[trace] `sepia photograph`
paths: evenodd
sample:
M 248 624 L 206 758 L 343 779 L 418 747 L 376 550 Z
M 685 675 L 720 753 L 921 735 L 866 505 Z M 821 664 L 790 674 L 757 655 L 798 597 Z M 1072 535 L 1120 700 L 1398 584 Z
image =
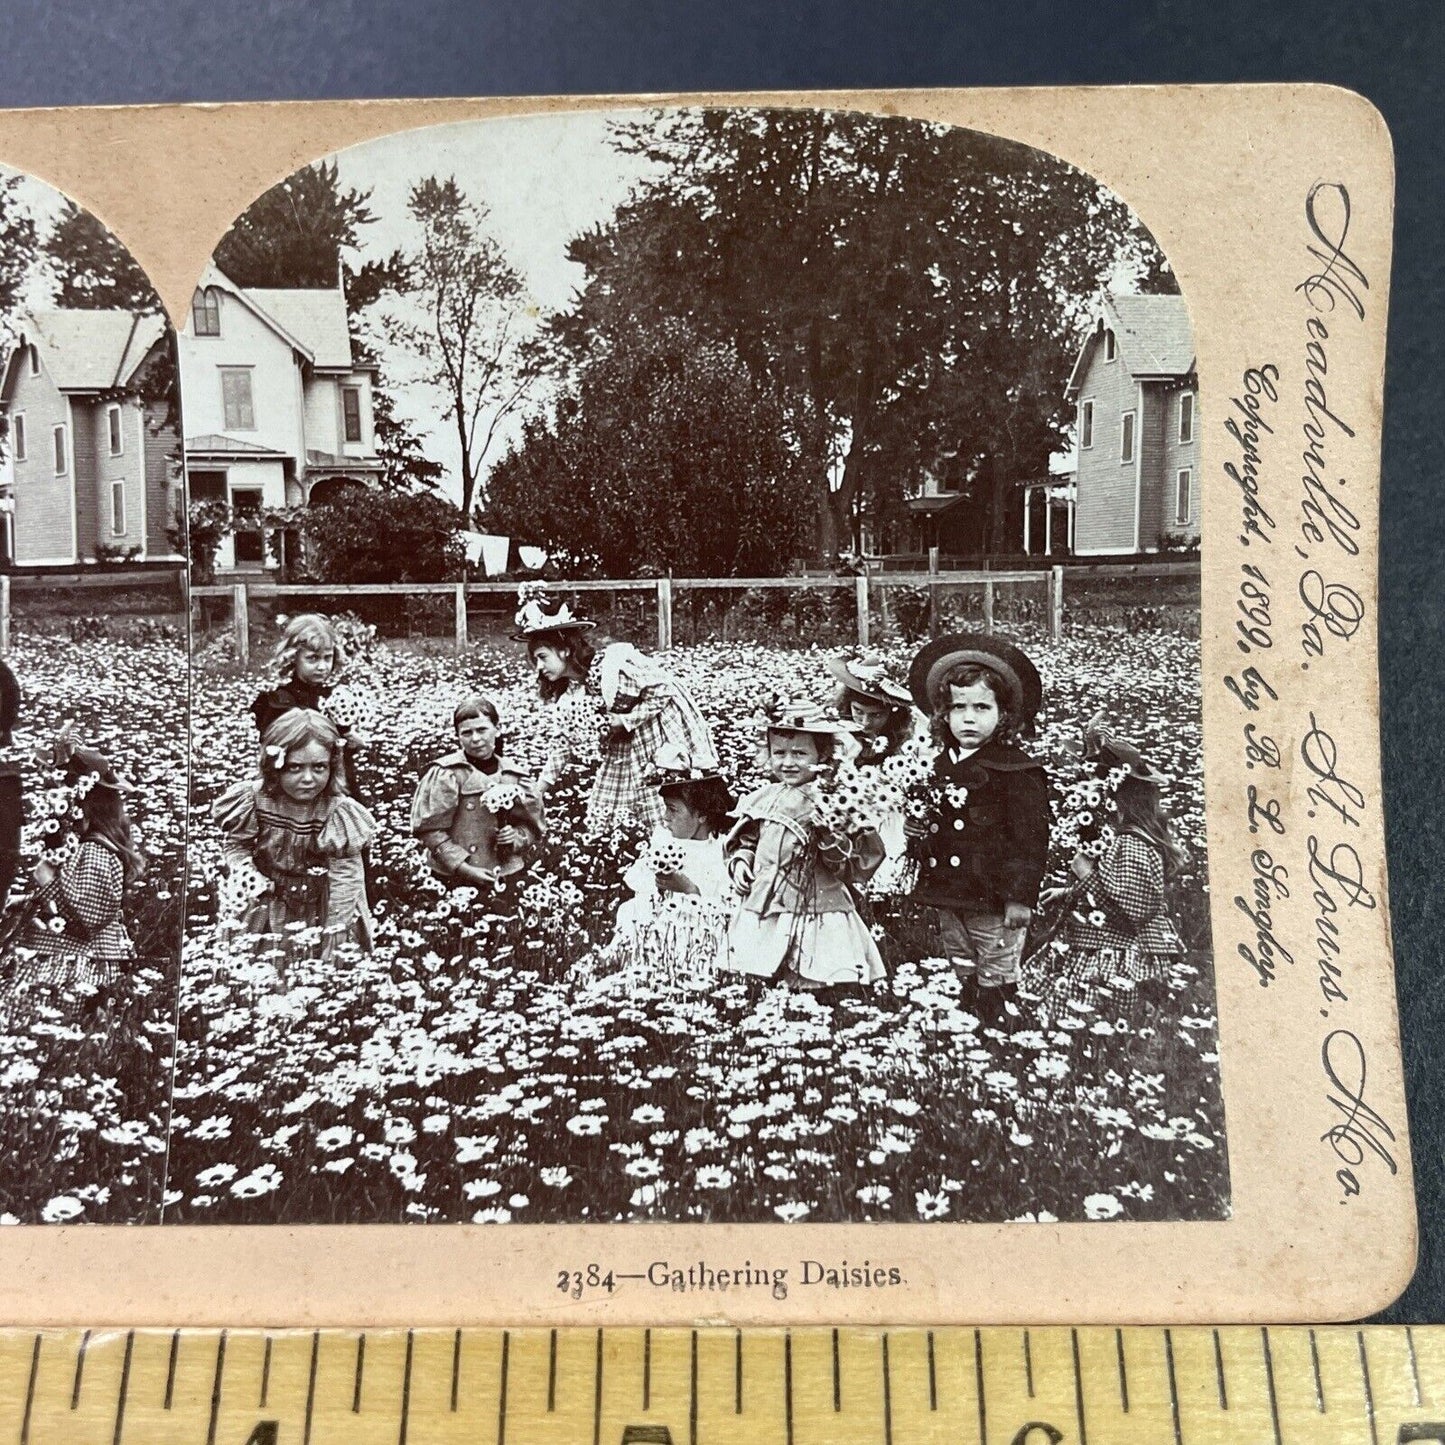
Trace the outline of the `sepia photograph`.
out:
M 188 734 L 188 668 L 184 491 L 174 333 L 146 276 L 103 222 L 39 180 L 0 165 L 0 1060 L 0 1223 L 159 1222 L 162 1206 L 184 893 Z
M 217 245 L 177 340 L 192 687 L 187 899 L 163 1219 L 173 1223 L 1070 1222 L 1224 1220 L 1230 1212 L 1204 821 L 1200 651 L 1200 424 L 1193 322 L 1168 258 L 1122 196 L 1055 156 L 976 129 L 846 111 L 718 107 L 543 115 L 404 131 L 317 159 L 258 196 Z M 126 736 L 126 766 L 156 769 L 155 751 Z

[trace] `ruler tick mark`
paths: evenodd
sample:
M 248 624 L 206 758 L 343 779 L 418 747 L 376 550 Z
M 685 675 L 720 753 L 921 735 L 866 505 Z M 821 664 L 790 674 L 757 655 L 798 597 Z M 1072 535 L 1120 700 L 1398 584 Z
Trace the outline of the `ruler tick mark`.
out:
M 1029 1398 L 1035 1398 L 1035 1388 L 1031 1352 L 1031 1339 L 1029 1330 L 1025 1329 L 1023 1333 L 1023 1354 L 1025 1370 L 1027 1393 Z
M 319 1349 L 319 1332 L 314 1331 L 312 1337 L 303 1433 L 303 1445 L 310 1445 L 314 1407 Z
M 73 1380 L 73 1386 L 70 1407 L 72 1411 L 77 1410 L 82 1386 L 83 1372 L 91 1331 L 87 1329 L 83 1335 L 79 1346 Z
M 1274 1440 L 1275 1445 L 1283 1445 L 1281 1431 L 1278 1401 L 1276 1390 L 1271 1346 L 1267 1327 L 1262 1327 L 1261 1336 Z
M 1325 1414 L 1326 1407 L 1324 1398 L 1320 1363 L 1315 1330 L 1310 1329 L 1308 1333 L 1310 1347 L 1317 1411 Z
M 409 1329 L 406 1336 L 406 1350 L 405 1354 L 400 1425 L 397 1445 L 407 1445 L 413 1360 L 414 1336 L 413 1331 Z
M 839 1330 L 833 1327 L 831 1336 L 832 1354 L 833 1409 L 835 1413 L 841 1412 L 841 1396 Z
M 1116 1328 L 1115 1334 L 1120 1394 L 1122 1408 L 1125 1413 L 1130 1411 L 1126 1366 L 1125 1349 L 1121 1330 Z
M 264 1408 L 268 1402 L 269 1388 L 272 1354 L 272 1340 L 267 1334 L 264 1345 L 261 1384 L 259 1407 Z
M 595 1370 L 594 1407 L 593 1445 L 600 1445 L 600 1433 L 603 1395 L 603 1333 L 600 1327 L 596 1333 Z
M 975 1328 L 974 1335 L 975 1368 L 979 1432 L 979 1445 L 987 1445 L 987 1427 L 983 1351 L 981 1331 Z
M 223 1377 L 227 1339 L 227 1330 L 222 1330 L 219 1336 L 213 1380 L 206 1445 L 215 1445 L 220 1407 L 222 1398 Z
M 930 1329 L 927 1334 L 927 1348 L 929 1395 L 929 1407 L 931 1412 L 937 1412 L 937 1402 L 936 1375 L 934 1333 Z
M 175 1377 L 178 1361 L 178 1354 L 180 1339 L 180 1332 L 178 1328 L 172 1334 L 168 1356 L 167 1374 L 163 1405 L 163 1409 L 167 1411 L 172 1410 Z M 261 1404 L 265 1404 L 264 1395 Z
M 353 1413 L 359 1414 L 361 1409 L 362 1389 L 366 1337 L 364 1332 L 358 1336 L 357 1343 L 353 1395 L 351 1408 Z
M 550 1331 L 549 1342 L 549 1357 L 547 1403 L 547 1411 L 551 1413 L 555 1411 L 556 1366 L 557 1362 L 557 1333 L 555 1328 Z M 645 1368 L 644 1381 L 644 1409 L 648 1408 L 649 1381 Z M 650 1364 L 650 1357 L 645 1361 Z
M 691 1333 L 690 1364 L 689 1440 L 690 1445 L 697 1445 L 698 1435 L 698 1333 L 694 1329 Z
M 132 1329 L 127 1333 L 120 1380 L 115 1423 L 111 1445 L 120 1445 L 123 1429 L 135 1333 Z
M 450 1395 L 450 1412 L 455 1413 L 458 1408 L 460 1363 L 462 1336 L 461 1330 L 457 1329 L 454 1334 L 452 1360 Z
M 1075 1401 L 1080 1445 L 1087 1445 L 1087 1438 L 1083 1392 L 1083 1385 L 1077 1329 L 1071 1329 L 1071 1341 L 1075 1387 Z
M 784 1340 L 785 1420 L 787 1445 L 794 1445 L 793 1414 L 792 1346 L 791 1332 L 786 1330 Z
M 741 1414 L 743 1410 L 743 1344 L 742 1333 L 740 1329 L 735 1332 L 735 1414 Z
M 891 1405 L 891 1379 L 889 1357 L 889 1342 L 886 1330 L 882 1335 L 882 1365 L 885 1445 L 892 1445 L 893 1439 Z
M 1164 1332 L 1164 1337 L 1167 1372 L 1170 1394 L 1172 1427 L 1175 1445 L 1183 1445 L 1180 1409 L 1172 1337 L 1172 1331 L 1166 1328 Z
M 1413 1403 L 1417 1408 L 1423 1404 L 1418 1362 L 1412 1329 L 1407 1325 L 1405 1333 L 1413 1387 Z
M 500 1365 L 498 1430 L 497 1437 L 498 1445 L 505 1445 L 505 1438 L 507 1418 L 507 1402 L 509 1347 L 509 1331 L 503 1331 Z
M 645 1330 L 644 1337 L 642 1407 L 645 1413 L 650 1410 L 651 1345 L 651 1328 Z M 555 1343 L 556 1337 L 555 1329 L 552 1333 L 552 1372 L 555 1373 Z M 549 1377 L 549 1410 L 551 1407 L 551 1381 Z
M 1212 1330 L 1218 1397 L 1221 1410 L 1227 1411 L 1229 1407 L 1225 1378 L 1221 1341 L 1218 1329 Z
M 1363 1331 L 1357 1331 L 1357 1341 L 1367 1415 L 1369 1422 L 1372 1445 L 1379 1445 L 1379 1438 L 1374 1399 L 1365 1340 Z
M 20 1439 L 20 1445 L 29 1445 L 31 1421 L 42 1341 L 42 1335 L 37 1333 L 34 1340 L 31 1364 L 28 1379 Z

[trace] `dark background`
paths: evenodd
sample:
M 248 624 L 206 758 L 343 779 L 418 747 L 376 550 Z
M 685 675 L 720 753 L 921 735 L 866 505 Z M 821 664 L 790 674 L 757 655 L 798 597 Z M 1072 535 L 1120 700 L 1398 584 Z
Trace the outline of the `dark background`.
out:
M 1359 91 L 1383 112 L 1395 141 L 1398 192 L 1385 422 L 1381 565 L 1381 623 L 1386 795 L 1393 918 L 1422 1228 L 1421 1265 L 1413 1286 L 1384 1318 L 1404 1322 L 1445 1322 L 1445 1061 L 1432 1056 L 1445 1016 L 1445 989 L 1437 975 L 1445 833 L 1438 807 L 1445 738 L 1442 727 L 1442 521 L 1439 429 L 1445 362 L 1441 227 L 1445 145 L 1445 5 L 1433 0 L 1395 0 L 1389 5 L 1212 0 L 1082 0 L 1070 6 L 1031 0 L 947 0 L 888 5 L 856 0 L 736 0 L 731 5 L 610 0 L 282 0 L 7 0 L 0 52 L 0 103 L 4 106 L 615 91 L 1298 81 L 1330 82 Z M 1352 960 L 1351 967 L 1383 966 L 1383 960 Z

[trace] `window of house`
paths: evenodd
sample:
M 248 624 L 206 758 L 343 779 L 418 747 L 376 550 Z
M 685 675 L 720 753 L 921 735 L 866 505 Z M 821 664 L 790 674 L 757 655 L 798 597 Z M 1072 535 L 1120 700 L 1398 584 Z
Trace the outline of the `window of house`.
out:
M 1180 443 L 1192 443 L 1194 426 L 1194 394 L 1190 392 L 1183 392 L 1180 396 L 1179 430 L 1178 435 Z
M 68 441 L 66 428 L 63 424 L 53 427 L 54 468 L 56 475 L 65 475 L 68 470 Z
M 1104 362 L 1114 362 L 1117 356 L 1116 337 L 1112 329 L 1106 329 L 1104 333 Z
M 127 532 L 125 485 L 124 479 L 116 479 L 111 482 L 111 530 L 113 535 L 120 536 Z
M 110 405 L 107 410 L 107 421 L 109 452 L 111 456 L 118 456 L 123 454 L 122 412 L 118 405 Z
M 1094 413 L 1094 403 L 1091 399 L 1081 402 L 1080 411 L 1080 449 L 1087 449 L 1093 447 Z
M 255 423 L 250 369 L 222 369 L 221 374 L 224 416 L 225 430 L 255 430 Z
M 1176 522 L 1182 524 L 1190 521 L 1191 503 L 1192 469 L 1182 469 L 1178 471 L 1176 503 Z
M 15 414 L 12 423 L 12 434 L 13 456 L 16 461 L 23 461 L 27 459 L 27 448 L 26 423 L 24 414 Z
M 216 290 L 211 288 L 196 289 L 193 298 L 193 334 L 197 336 L 206 336 L 215 337 L 220 335 L 220 311 L 219 296 Z
M 37 346 L 32 345 L 28 347 L 30 372 L 31 376 L 39 376 L 41 371 L 40 360 Z
M 1121 417 L 1121 463 L 1129 463 L 1134 460 L 1135 450 L 1135 433 L 1136 413 L 1131 410 L 1123 413 Z
M 360 390 L 356 387 L 342 387 L 342 395 L 344 419 L 344 440 L 349 443 L 359 443 L 362 439 Z

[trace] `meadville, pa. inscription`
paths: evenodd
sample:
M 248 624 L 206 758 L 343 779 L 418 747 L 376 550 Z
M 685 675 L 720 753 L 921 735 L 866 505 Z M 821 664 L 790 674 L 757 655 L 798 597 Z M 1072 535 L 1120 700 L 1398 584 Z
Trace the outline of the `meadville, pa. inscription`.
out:
M 1368 561 L 1361 561 L 1360 518 L 1347 500 L 1355 429 L 1330 393 L 1331 364 L 1338 375 L 1367 315 L 1369 279 L 1350 254 L 1351 198 L 1344 183 L 1322 180 L 1310 189 L 1303 208 L 1307 273 L 1295 288 L 1304 315 L 1298 363 L 1268 361 L 1243 371 L 1222 423 L 1231 443 L 1223 473 L 1239 494 L 1239 569 L 1231 638 L 1241 662 L 1222 682 L 1245 715 L 1241 734 L 1248 781 L 1244 798 L 1250 844 L 1248 885 L 1232 899 L 1244 929 L 1235 951 L 1266 989 L 1286 970 L 1313 966 L 1322 1034 L 1319 1053 L 1326 1117 L 1321 1136 L 1344 1201 L 1361 1194 L 1372 1166 L 1397 1175 L 1394 1129 L 1367 1099 L 1368 1059 L 1365 1044 L 1348 1025 L 1351 995 L 1360 972 L 1375 962 L 1351 949 L 1351 922 L 1380 907 L 1370 883 L 1379 863 L 1362 855 L 1356 840 L 1373 804 L 1337 735 L 1348 731 L 1321 709 L 1295 705 L 1312 661 L 1348 655 L 1364 622 Z M 1303 893 L 1309 921 L 1306 934 L 1283 923 L 1284 904 Z M 1291 447 L 1286 419 L 1297 398 L 1300 439 Z M 1292 751 L 1303 769 L 1283 766 Z M 1282 479 L 1297 465 L 1297 486 Z

